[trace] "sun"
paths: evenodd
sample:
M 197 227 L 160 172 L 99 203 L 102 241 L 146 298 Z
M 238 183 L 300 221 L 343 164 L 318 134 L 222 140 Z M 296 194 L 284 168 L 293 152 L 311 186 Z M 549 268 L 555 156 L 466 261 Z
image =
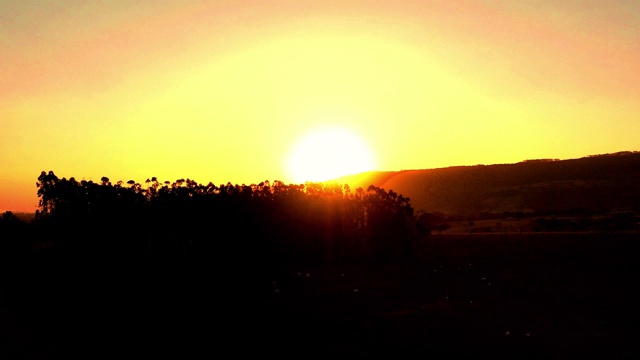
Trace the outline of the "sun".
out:
M 312 130 L 300 137 L 291 150 L 287 163 L 288 173 L 296 183 L 328 181 L 343 176 L 373 170 L 375 165 L 374 154 L 364 139 L 348 129 L 340 127 L 325 127 Z

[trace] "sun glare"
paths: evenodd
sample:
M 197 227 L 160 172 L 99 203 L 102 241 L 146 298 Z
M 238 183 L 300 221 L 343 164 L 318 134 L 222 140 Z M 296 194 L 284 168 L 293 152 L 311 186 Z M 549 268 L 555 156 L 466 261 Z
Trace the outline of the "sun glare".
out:
M 290 175 L 296 183 L 328 181 L 343 176 L 368 171 L 374 169 L 374 157 L 373 153 L 363 138 L 344 128 L 332 127 L 317 129 L 309 132 L 300 138 L 291 151 L 287 166 Z

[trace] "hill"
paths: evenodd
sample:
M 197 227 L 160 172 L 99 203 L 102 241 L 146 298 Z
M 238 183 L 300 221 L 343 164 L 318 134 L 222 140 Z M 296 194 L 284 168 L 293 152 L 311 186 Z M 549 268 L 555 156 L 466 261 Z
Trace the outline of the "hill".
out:
M 339 178 L 338 182 L 349 184 L 353 188 L 373 186 L 389 189 L 408 197 L 416 210 L 468 216 L 486 213 L 497 214 L 524 212 L 544 215 L 599 214 L 620 211 L 640 212 L 640 152 L 634 151 L 591 156 L 566 160 L 547 159 L 529 160 L 512 164 L 477 165 L 418 170 L 407 170 L 391 172 L 373 172 Z

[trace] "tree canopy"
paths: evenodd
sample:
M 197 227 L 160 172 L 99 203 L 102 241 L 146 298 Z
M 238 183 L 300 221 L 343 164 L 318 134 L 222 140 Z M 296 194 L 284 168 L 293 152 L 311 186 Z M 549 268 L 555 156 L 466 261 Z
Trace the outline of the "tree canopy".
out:
M 352 192 L 347 184 L 326 183 L 285 184 L 281 181 L 264 181 L 257 184 L 202 184 L 188 178 L 160 183 L 156 177 L 148 178 L 144 185 L 133 181 L 112 183 L 106 175 L 98 182 L 60 178 L 51 171 L 42 171 L 37 182 L 39 206 L 35 222 L 46 228 L 42 235 L 62 247 L 79 251 L 108 252 L 116 254 L 149 254 L 165 256 L 207 256 L 220 259 L 233 259 L 256 263 L 301 261 L 306 262 L 395 261 L 408 258 L 415 239 L 414 212 L 409 199 L 391 190 L 370 186 L 366 190 L 359 188 Z

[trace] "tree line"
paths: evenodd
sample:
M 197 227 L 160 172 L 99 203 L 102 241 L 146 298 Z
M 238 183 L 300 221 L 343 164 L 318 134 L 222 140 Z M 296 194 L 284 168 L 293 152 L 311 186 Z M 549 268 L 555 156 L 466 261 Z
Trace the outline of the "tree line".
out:
M 216 261 L 230 261 L 249 264 L 328 263 L 367 261 L 372 262 L 404 261 L 412 255 L 418 237 L 413 208 L 408 197 L 373 186 L 352 191 L 347 184 L 326 183 L 285 184 L 281 181 L 267 181 L 249 185 L 244 184 L 204 185 L 190 179 L 160 182 L 153 176 L 143 185 L 132 180 L 113 183 L 105 176 L 98 182 L 57 177 L 53 171 L 42 171 L 36 182 L 39 203 L 35 218 L 30 227 L 30 240 L 68 253 L 128 256 L 148 255 L 165 257 L 170 256 L 206 257 Z

